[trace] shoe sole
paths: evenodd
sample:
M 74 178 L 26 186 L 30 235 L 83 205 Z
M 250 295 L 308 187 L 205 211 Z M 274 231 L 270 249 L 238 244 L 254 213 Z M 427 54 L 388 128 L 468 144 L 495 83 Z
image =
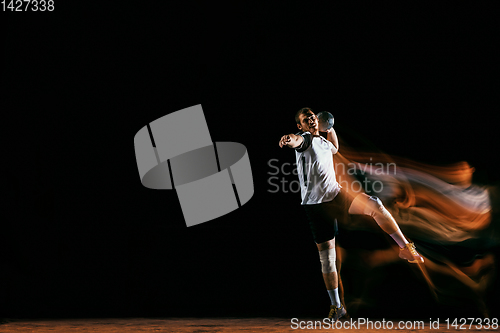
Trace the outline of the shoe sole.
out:
M 404 259 L 406 260 L 410 263 L 424 263 L 424 261 L 416 260 L 412 260 Z
M 423 263 L 424 261 L 422 257 L 422 261 L 417 259 L 414 259 L 412 260 L 408 258 L 402 257 L 400 256 L 401 259 L 406 260 L 410 263 Z

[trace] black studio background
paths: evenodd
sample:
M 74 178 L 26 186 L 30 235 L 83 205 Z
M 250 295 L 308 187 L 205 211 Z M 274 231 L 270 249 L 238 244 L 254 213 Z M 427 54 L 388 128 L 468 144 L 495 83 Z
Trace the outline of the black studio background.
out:
M 0 261 L 1 317 L 173 316 L 269 316 L 300 317 L 322 315 L 329 301 L 322 281 L 316 249 L 302 213 L 299 193 L 272 193 L 270 160 L 294 164 L 293 151 L 277 147 L 281 135 L 296 131 L 293 114 L 303 106 L 334 113 L 338 136 L 360 149 L 376 149 L 422 162 L 441 164 L 465 160 L 477 169 L 473 180 L 481 185 L 499 183 L 496 167 L 498 84 L 498 29 L 493 2 L 421 4 L 410 6 L 387 2 L 358 3 L 351 8 L 299 1 L 273 2 L 257 6 L 253 3 L 167 2 L 71 5 L 57 1 L 54 13 L 4 13 L 3 109 L 7 112 L 4 128 L 9 155 L 6 193 L 9 205 L 2 223 Z M 197 104 L 202 104 L 213 141 L 236 141 L 247 147 L 254 177 L 255 195 L 238 211 L 194 227 L 186 228 L 175 191 L 152 191 L 141 186 L 134 155 L 133 137 L 140 128 L 163 115 Z M 433 318 L 472 314 L 459 295 L 447 304 L 435 303 L 425 284 L 405 262 L 390 266 L 374 288 L 373 303 L 357 313 L 368 317 Z M 499 298 L 498 285 L 491 292 L 490 301 Z M 284 177 L 289 183 L 296 179 L 292 175 Z

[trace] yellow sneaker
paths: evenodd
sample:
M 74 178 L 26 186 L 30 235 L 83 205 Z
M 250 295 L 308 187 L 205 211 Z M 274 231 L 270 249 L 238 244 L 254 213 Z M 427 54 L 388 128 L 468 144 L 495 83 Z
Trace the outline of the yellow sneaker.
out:
M 333 320 L 331 321 L 335 322 L 346 315 L 347 311 L 345 309 L 343 305 L 341 305 L 338 309 L 335 305 L 331 305 L 330 307 L 330 311 L 328 317 L 328 319 Z
M 424 262 L 424 258 L 416 251 L 415 246 L 413 242 L 409 243 L 408 242 L 404 248 L 400 248 L 399 257 L 406 260 L 411 263 L 422 263 Z

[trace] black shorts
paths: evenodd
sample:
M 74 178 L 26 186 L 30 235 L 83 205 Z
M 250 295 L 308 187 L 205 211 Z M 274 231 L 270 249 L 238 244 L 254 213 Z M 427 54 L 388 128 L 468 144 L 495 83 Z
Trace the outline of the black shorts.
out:
M 322 243 L 334 238 L 338 232 L 338 221 L 342 223 L 348 223 L 349 216 L 348 211 L 353 199 L 341 189 L 332 201 L 315 204 L 303 205 L 315 243 L 317 244 Z

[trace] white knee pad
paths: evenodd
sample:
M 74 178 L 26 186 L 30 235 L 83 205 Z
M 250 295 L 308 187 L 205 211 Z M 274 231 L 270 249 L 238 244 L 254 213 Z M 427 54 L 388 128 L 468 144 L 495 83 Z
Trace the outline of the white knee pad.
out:
M 322 273 L 326 274 L 334 272 L 336 272 L 336 255 L 335 248 L 331 248 L 333 249 L 330 249 L 319 251 L 320 258 L 322 269 Z
M 387 218 L 392 217 L 391 215 L 384 206 L 382 202 L 378 197 L 374 196 L 370 196 L 367 205 L 365 206 L 364 213 L 366 215 L 368 215 L 374 218 L 377 214 L 381 214 L 385 217 Z
M 364 210 L 364 214 L 371 216 L 384 232 L 391 234 L 398 231 L 399 227 L 390 212 L 385 208 L 383 204 L 379 198 L 375 196 L 371 196 Z

